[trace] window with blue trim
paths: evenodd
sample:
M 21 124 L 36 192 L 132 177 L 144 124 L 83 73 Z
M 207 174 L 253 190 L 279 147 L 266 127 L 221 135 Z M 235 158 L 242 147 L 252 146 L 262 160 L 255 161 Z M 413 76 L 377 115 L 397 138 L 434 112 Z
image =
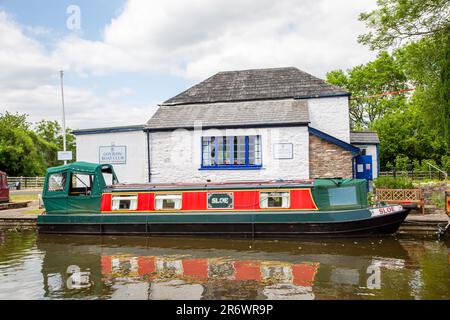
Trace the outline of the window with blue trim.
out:
M 259 168 L 262 166 L 261 147 L 261 138 L 258 134 L 253 136 L 216 136 L 202 137 L 202 168 Z

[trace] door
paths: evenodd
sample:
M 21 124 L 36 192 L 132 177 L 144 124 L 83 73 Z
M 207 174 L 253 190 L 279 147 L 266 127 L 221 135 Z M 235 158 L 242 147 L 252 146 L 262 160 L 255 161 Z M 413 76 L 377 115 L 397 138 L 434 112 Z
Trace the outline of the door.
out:
M 70 177 L 69 185 L 68 200 L 68 209 L 69 213 L 79 213 L 83 214 L 94 213 L 99 213 L 100 209 L 100 196 L 96 187 L 96 178 L 94 174 L 73 172 Z
M 373 180 L 372 160 L 372 156 L 370 155 L 360 155 L 356 157 L 355 166 L 356 178 L 359 179 Z

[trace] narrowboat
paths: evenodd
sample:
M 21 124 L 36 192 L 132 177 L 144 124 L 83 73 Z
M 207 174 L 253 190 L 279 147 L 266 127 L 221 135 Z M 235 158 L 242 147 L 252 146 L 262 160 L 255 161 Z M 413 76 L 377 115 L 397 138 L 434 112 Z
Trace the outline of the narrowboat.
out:
M 368 207 L 366 184 L 366 180 L 337 178 L 333 179 L 291 180 L 215 183 L 123 184 L 119 183 L 112 165 L 75 162 L 67 165 L 47 169 L 42 198 L 45 206 L 45 212 L 38 217 L 38 229 L 43 233 L 100 234 L 140 234 L 152 236 L 231 236 L 257 238 L 261 237 L 352 236 L 382 235 L 395 233 L 410 211 L 399 205 L 382 205 L 375 207 Z
M 7 174 L 5 172 L 1 171 L 0 172 L 0 203 L 5 202 L 9 202 L 9 190 L 7 178 Z

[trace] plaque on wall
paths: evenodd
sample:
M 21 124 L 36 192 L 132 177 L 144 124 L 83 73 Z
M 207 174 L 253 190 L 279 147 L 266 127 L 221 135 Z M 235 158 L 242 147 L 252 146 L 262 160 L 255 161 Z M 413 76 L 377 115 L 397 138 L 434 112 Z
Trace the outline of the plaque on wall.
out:
M 274 159 L 293 159 L 293 144 L 291 143 L 276 143 L 273 145 Z
M 99 149 L 99 163 L 102 164 L 126 164 L 126 146 L 117 146 L 113 145 L 115 146 L 100 146 Z

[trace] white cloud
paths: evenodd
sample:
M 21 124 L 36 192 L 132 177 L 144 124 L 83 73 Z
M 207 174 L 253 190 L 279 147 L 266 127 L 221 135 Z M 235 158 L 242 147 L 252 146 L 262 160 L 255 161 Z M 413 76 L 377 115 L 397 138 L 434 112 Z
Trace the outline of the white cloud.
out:
M 296 66 L 323 78 L 327 71 L 337 68 L 347 68 L 366 61 L 373 57 L 373 53 L 356 42 L 357 35 L 364 32 L 364 25 L 357 20 L 358 14 L 374 7 L 375 1 L 348 0 L 344 2 L 329 0 L 313 1 L 277 0 L 223 0 L 219 1 L 197 0 L 186 1 L 182 0 L 150 1 L 140 0 L 129 0 L 120 15 L 105 27 L 103 41 L 89 41 L 74 36 L 60 41 L 54 57 L 62 59 L 79 72 L 107 73 L 117 71 L 157 71 L 170 72 L 193 79 L 200 80 L 220 70 L 260 67 L 283 66 Z
M 58 74 L 60 69 L 83 76 L 95 74 L 109 75 L 121 72 L 157 72 L 201 80 L 221 70 L 226 70 L 284 66 L 294 66 L 323 78 L 327 71 L 338 68 L 347 68 L 370 60 L 374 54 L 355 42 L 357 35 L 364 32 L 364 25 L 357 20 L 358 13 L 372 9 L 375 5 L 375 0 L 368 1 L 352 0 L 341 1 L 325 0 L 215 0 L 162 0 L 158 1 L 128 0 L 124 8 L 104 29 L 102 39 L 95 41 L 84 39 L 81 32 L 56 40 L 51 52 L 32 36 L 51 35 L 51 30 L 36 26 L 21 26 L 0 9 L 0 113 L 5 107 L 10 111 L 28 112 L 33 122 L 42 118 L 60 119 L 60 96 Z M 103 96 L 94 93 L 94 89 L 82 89 L 71 86 L 65 86 L 68 124 L 72 128 L 84 128 L 92 126 L 133 124 L 145 122 L 159 101 L 149 101 L 148 105 L 126 104 L 126 98 L 135 93 L 131 88 L 112 89 Z
M 42 47 L 40 43 L 24 35 L 27 28 L 18 25 L 4 12 L 0 10 L 0 112 L 17 112 L 29 114 L 29 121 L 36 122 L 42 119 L 55 120 L 60 120 L 62 112 L 61 105 L 61 93 L 59 85 L 58 71 L 61 67 L 57 60 Z M 118 98 L 133 94 L 133 90 L 125 87 L 109 93 L 104 97 L 97 95 L 92 91 L 65 85 L 65 94 L 67 126 L 71 128 L 83 128 L 97 126 L 103 126 L 137 124 L 145 122 L 141 114 L 151 115 L 155 108 L 156 102 L 150 103 L 146 106 L 127 105 L 123 102 L 117 102 Z

